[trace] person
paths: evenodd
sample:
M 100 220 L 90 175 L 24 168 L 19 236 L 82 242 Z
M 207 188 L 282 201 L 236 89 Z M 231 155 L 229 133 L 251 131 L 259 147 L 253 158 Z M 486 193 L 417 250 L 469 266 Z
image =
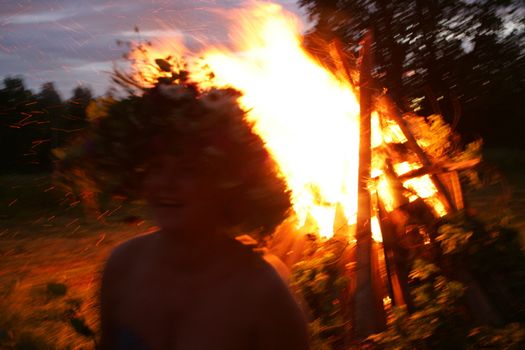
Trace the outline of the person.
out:
M 132 135 L 133 140 L 144 139 L 144 143 L 131 150 L 136 161 L 132 168 L 141 170 L 139 181 L 126 182 L 140 184 L 139 194 L 148 202 L 153 218 L 160 228 L 157 232 L 133 238 L 119 246 L 111 253 L 103 272 L 101 287 L 101 349 L 172 349 L 183 350 L 218 349 L 239 350 L 246 349 L 299 350 L 308 349 L 308 335 L 305 318 L 285 284 L 274 269 L 256 252 L 234 239 L 236 235 L 247 232 L 264 237 L 285 218 L 290 207 L 289 193 L 262 141 L 252 130 L 237 102 L 238 94 L 229 90 L 217 90 L 199 94 L 193 88 L 176 86 L 168 87 L 157 86 L 142 97 L 139 108 L 134 107 L 132 113 L 152 113 L 147 122 L 167 116 L 174 120 L 164 127 L 142 127 L 135 130 L 150 130 L 149 135 Z M 98 161 L 107 168 L 110 163 L 99 160 L 109 152 L 100 147 L 91 163 L 92 170 Z M 106 174 L 128 171 L 114 158 L 114 167 Z M 112 121 L 100 121 L 98 135 L 109 134 L 100 131 Z

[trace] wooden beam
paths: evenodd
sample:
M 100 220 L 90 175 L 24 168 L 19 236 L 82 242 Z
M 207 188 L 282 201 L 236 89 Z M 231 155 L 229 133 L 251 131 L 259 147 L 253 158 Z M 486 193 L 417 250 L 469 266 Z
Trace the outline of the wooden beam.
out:
M 402 237 L 405 233 L 406 225 L 408 218 L 400 209 L 396 209 L 392 214 L 387 213 L 380 198 L 378 198 L 378 209 L 377 214 L 383 238 L 383 246 L 385 257 L 385 263 L 387 271 L 387 280 L 389 284 L 390 294 L 393 306 L 406 306 L 410 313 L 413 309 L 413 305 L 408 286 L 408 262 L 405 256 L 396 254 L 396 246 L 398 242 L 398 237 Z
M 467 169 L 477 165 L 480 161 L 479 157 L 475 159 L 460 162 L 448 163 L 440 163 L 434 164 L 428 167 L 423 167 L 416 169 L 404 174 L 397 176 L 400 181 L 403 181 L 422 176 L 424 175 L 445 174 L 458 170 Z
M 351 83 L 351 85 L 355 87 L 358 84 L 354 81 L 352 77 L 350 65 L 348 64 L 348 60 L 347 56 L 344 51 L 343 46 L 341 42 L 337 37 L 330 44 L 330 54 L 335 62 L 336 69 L 341 72 L 345 74 L 345 79 Z
M 382 331 L 386 325 L 386 321 L 382 303 L 382 297 L 378 293 L 373 277 L 373 267 L 378 265 L 372 260 L 378 256 L 372 253 L 371 218 L 371 198 L 367 183 L 371 177 L 371 118 L 373 91 L 373 81 L 371 72 L 373 67 L 373 55 L 372 51 L 373 39 L 373 33 L 370 29 L 366 34 L 362 43 L 359 90 L 360 94 L 360 136 L 358 182 L 358 206 L 356 228 L 356 283 L 354 332 L 357 339 L 363 339 L 374 333 Z
M 417 156 L 423 167 L 432 168 L 433 164 L 430 160 L 428 156 L 418 144 L 415 138 L 411 132 L 406 122 L 402 117 L 398 109 L 388 96 L 382 95 L 378 100 L 378 106 L 383 109 L 383 113 L 396 122 L 407 139 L 406 143 Z M 454 204 L 450 194 L 437 174 L 429 174 L 438 192 L 438 196 L 441 200 L 447 212 L 451 212 L 457 209 Z

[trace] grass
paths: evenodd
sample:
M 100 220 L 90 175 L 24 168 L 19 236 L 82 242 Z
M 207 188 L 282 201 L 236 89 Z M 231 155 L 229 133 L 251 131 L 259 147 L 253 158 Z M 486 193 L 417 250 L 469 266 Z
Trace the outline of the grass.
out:
M 148 220 L 143 221 L 136 218 L 144 216 L 144 206 L 136 203 L 107 203 L 103 209 L 105 222 L 101 223 L 71 196 L 54 187 L 51 177 L 47 174 L 35 175 L 0 175 L 0 349 L 94 349 L 93 340 L 76 332 L 71 324 L 72 320 L 85 320 L 85 325 L 96 332 L 98 328 L 98 292 L 101 269 L 111 250 L 121 242 L 152 229 L 152 223 Z M 482 190 L 467 191 L 467 201 L 486 221 L 505 220 L 525 233 L 525 159 L 521 153 L 496 150 L 487 153 L 488 163 L 482 170 L 483 179 L 486 185 Z
M 84 319 L 87 326 L 96 331 L 98 327 L 98 298 L 99 278 L 104 262 L 113 248 L 121 242 L 151 229 L 151 222 L 135 219 L 144 213 L 143 205 L 119 203 L 108 204 L 104 223 L 97 221 L 95 217 L 87 217 L 81 205 L 70 205 L 76 202 L 53 187 L 51 177 L 45 175 L 11 175 L 0 178 L 2 186 L 0 192 L 0 349 L 90 349 L 94 347 L 93 340 L 78 334 L 71 325 L 71 321 Z

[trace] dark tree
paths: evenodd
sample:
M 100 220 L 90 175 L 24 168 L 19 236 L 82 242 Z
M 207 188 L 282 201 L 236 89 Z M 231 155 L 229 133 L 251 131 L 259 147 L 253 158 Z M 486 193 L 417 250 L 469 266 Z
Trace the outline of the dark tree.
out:
M 72 92 L 72 97 L 67 101 L 66 108 L 66 112 L 64 118 L 65 119 L 60 130 L 63 134 L 66 141 L 72 138 L 84 129 L 85 129 L 88 123 L 86 115 L 86 108 L 93 99 L 93 94 L 90 88 L 81 85 L 74 88 Z
M 477 123 L 471 124 L 476 119 L 490 119 L 489 112 L 493 107 L 482 104 L 489 102 L 485 93 L 490 89 L 499 96 L 491 95 L 491 99 L 499 103 L 506 98 L 525 99 L 523 84 L 523 66 L 524 46 L 523 31 L 505 35 L 504 28 L 511 21 L 521 21 L 525 5 L 522 0 L 472 1 L 437 0 L 402 0 L 393 2 L 384 0 L 300 0 L 299 4 L 307 10 L 315 25 L 312 31 L 315 37 L 320 37 L 328 41 L 335 37 L 340 38 L 348 52 L 357 52 L 364 31 L 370 27 L 375 31 L 376 78 L 380 84 L 388 89 L 391 96 L 404 109 L 421 108 L 421 114 L 441 113 L 455 124 L 455 118 L 461 115 L 466 119 L 459 125 L 466 131 L 482 132 Z M 524 117 L 518 105 L 510 110 L 509 127 L 521 121 Z M 508 81 L 503 91 L 498 90 L 498 81 Z M 498 137 L 489 137 L 490 141 L 498 142 Z M 414 103 L 417 98 L 424 103 Z M 510 85 L 513 92 L 509 95 Z
M 87 126 L 86 108 L 93 99 L 93 94 L 89 88 L 81 86 L 75 88 L 70 99 L 64 103 L 53 82 L 47 82 L 42 85 L 39 93 L 35 95 L 31 90 L 27 89 L 22 77 L 6 77 L 0 90 L 0 159 L 2 159 L 2 172 L 50 171 L 52 164 L 51 152 L 53 148 L 62 147 L 69 140 L 73 138 Z
M 57 147 L 61 144 L 60 139 L 60 134 L 59 130 L 63 121 L 64 113 L 64 108 L 62 100 L 58 92 L 55 87 L 53 82 L 47 82 L 42 85 L 39 94 L 37 95 L 39 110 L 42 120 L 45 121 L 45 125 L 41 128 L 40 137 L 37 145 L 35 145 L 40 163 L 44 167 L 49 169 L 51 165 L 51 150 Z
M 525 147 L 523 132 L 525 128 L 525 59 L 522 34 L 517 33 L 501 40 L 496 34 L 479 37 L 473 42 L 474 46 L 472 51 L 457 60 L 458 80 L 462 85 L 454 89 L 461 104 L 464 112 L 459 120 L 459 128 L 466 134 L 480 134 L 488 145 L 502 145 L 510 147 Z
M 32 92 L 26 88 L 23 79 L 19 77 L 6 77 L 3 81 L 3 86 L 0 90 L 0 159 L 2 159 L 2 172 L 9 172 L 15 170 L 26 170 L 32 168 L 38 161 L 35 157 L 36 153 L 33 148 L 35 137 L 35 131 L 43 122 L 38 118 L 38 103 Z

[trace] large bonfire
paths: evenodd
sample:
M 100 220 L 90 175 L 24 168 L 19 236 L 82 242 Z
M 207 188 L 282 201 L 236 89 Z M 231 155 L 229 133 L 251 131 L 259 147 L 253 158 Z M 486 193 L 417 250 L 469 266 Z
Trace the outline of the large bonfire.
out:
M 269 247 L 293 270 L 292 287 L 300 292 L 311 317 L 312 345 L 320 349 L 349 349 L 353 333 L 363 337 L 384 329 L 385 313 L 391 312 L 390 305 L 403 307 L 389 314 L 390 329 L 374 338 L 376 342 L 387 346 L 413 348 L 425 343 L 428 348 L 449 348 L 442 329 L 466 340 L 467 330 L 455 325 L 467 317 L 456 317 L 464 307 L 460 302 L 465 292 L 470 315 L 480 323 L 525 319 L 525 312 L 507 303 L 493 303 L 494 299 L 513 294 L 516 305 L 525 305 L 518 272 L 506 272 L 496 266 L 489 271 L 482 268 L 465 268 L 465 261 L 481 261 L 485 255 L 495 253 L 489 245 L 504 237 L 499 227 L 490 234 L 461 212 L 463 199 L 457 170 L 476 165 L 479 141 L 460 151 L 450 127 L 437 115 L 423 117 L 410 113 L 402 115 L 383 93 L 377 92 L 366 124 L 358 101 L 366 92 L 353 82 L 364 77 L 350 70 L 342 51 L 327 44 L 323 61 L 316 59 L 303 48 L 299 20 L 278 5 L 253 3 L 249 7 L 229 11 L 235 20 L 230 31 L 233 44 L 223 48 L 204 43 L 205 49 L 195 52 L 186 48 L 178 38 L 136 45 L 129 55 L 134 65 L 131 73 L 115 72 L 115 79 L 135 94 L 109 114 L 102 101 L 98 114 L 108 116 L 106 121 L 94 123 L 94 139 L 100 141 L 97 156 L 90 159 L 107 171 L 104 183 L 125 183 L 105 167 L 135 164 L 135 154 L 129 154 L 129 143 L 140 149 L 140 138 L 126 139 L 127 126 L 137 133 L 145 131 L 141 122 L 157 128 L 171 115 L 196 113 L 194 106 L 203 107 L 209 115 L 220 114 L 225 107 L 242 112 L 253 131 L 262 139 L 269 154 L 273 157 L 291 195 L 293 212 L 276 233 Z M 152 88 L 173 97 L 175 107 L 187 93 L 192 104 L 176 113 L 150 112 L 158 106 L 145 103 L 140 91 Z M 233 104 L 212 98 L 214 91 L 230 91 L 237 90 L 241 97 Z M 74 155 L 90 153 L 96 146 L 85 143 L 69 151 Z M 507 243 L 508 261 L 522 259 L 522 254 Z M 90 172 L 90 162 L 78 157 L 82 171 Z M 480 243 L 466 250 L 467 244 L 474 238 Z M 119 159 L 103 159 L 113 151 Z M 504 287 L 494 289 L 495 281 L 501 281 Z M 368 199 L 358 205 L 364 191 Z M 482 299 L 484 307 L 472 306 Z M 484 286 L 480 281 L 482 276 L 488 281 Z
M 248 113 L 248 118 L 276 161 L 291 191 L 297 231 L 312 233 L 328 238 L 337 232 L 353 238 L 357 212 L 357 194 L 359 151 L 359 105 L 356 95 L 359 91 L 349 80 L 346 72 L 326 68 L 302 47 L 299 20 L 275 3 L 255 4 L 248 8 L 234 10 L 232 14 L 236 21 L 230 31 L 234 48 L 209 46 L 201 52 L 192 52 L 185 48 L 179 40 L 153 42 L 152 46 L 134 52 L 135 81 L 144 86 L 154 86 L 160 77 L 169 78 L 172 74 L 171 69 L 162 68 L 178 66 L 183 60 L 190 79 L 202 89 L 231 87 L 242 92 L 240 103 Z M 407 179 L 403 184 L 407 190 L 408 199 L 424 198 L 438 216 L 446 214 L 445 206 L 436 195 L 437 190 L 428 175 Z M 379 150 L 384 143 L 403 143 L 406 139 L 396 123 L 384 115 L 374 111 L 372 122 L 372 146 Z M 376 152 L 370 181 L 371 191 L 379 194 L 389 210 L 395 209 L 395 199 L 389 182 L 383 171 L 385 160 L 381 152 Z M 422 167 L 420 161 L 404 159 L 393 165 L 396 174 L 400 175 Z M 374 239 L 382 240 L 377 219 L 372 217 Z M 421 119 L 413 118 L 414 123 L 431 128 Z M 431 140 L 423 140 L 422 148 L 430 145 Z

